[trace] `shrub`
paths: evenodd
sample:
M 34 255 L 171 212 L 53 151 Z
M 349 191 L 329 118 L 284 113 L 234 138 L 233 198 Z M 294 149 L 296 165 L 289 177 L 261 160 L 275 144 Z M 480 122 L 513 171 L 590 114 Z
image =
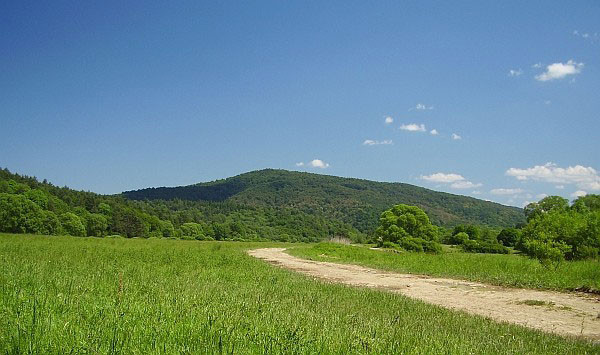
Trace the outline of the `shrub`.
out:
M 406 250 L 420 252 L 437 252 L 441 251 L 441 247 L 437 242 L 439 232 L 431 223 L 426 213 L 418 207 L 399 204 L 382 213 L 379 221 L 380 225 L 375 232 L 378 244 L 385 247 L 387 243 L 396 244 Z
M 62 227 L 66 234 L 74 236 L 86 236 L 86 229 L 81 220 L 80 217 L 73 213 L 68 212 L 61 215 L 61 223 Z
M 471 240 L 466 240 L 462 246 L 464 251 L 468 252 L 481 253 L 506 254 L 510 253 L 509 252 L 508 248 L 498 243 L 487 242 Z
M 529 256 L 538 260 L 544 267 L 548 267 L 552 266 L 556 269 L 565 258 L 565 254 L 571 250 L 571 247 L 561 242 L 557 242 L 549 241 L 545 242 L 538 240 L 531 240 L 525 242 L 526 251 Z
M 465 242 L 469 240 L 469 236 L 467 233 L 463 232 L 459 232 L 459 233 L 452 235 L 449 239 L 450 244 L 456 245 L 460 245 L 465 243 Z
M 518 229 L 512 228 L 508 228 L 504 229 L 498 234 L 497 238 L 498 242 L 499 242 L 505 246 L 510 247 L 514 247 L 517 243 L 520 237 L 520 233 Z

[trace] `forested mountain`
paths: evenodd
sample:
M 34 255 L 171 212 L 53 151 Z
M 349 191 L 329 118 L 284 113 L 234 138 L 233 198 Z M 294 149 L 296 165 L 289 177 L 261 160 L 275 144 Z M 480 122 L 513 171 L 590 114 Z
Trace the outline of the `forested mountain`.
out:
M 385 210 L 398 203 L 418 206 L 425 210 L 434 224 L 446 227 L 450 227 L 461 224 L 475 224 L 502 227 L 509 227 L 525 221 L 522 209 L 506 206 L 473 198 L 435 191 L 403 183 L 388 183 L 282 170 L 265 169 L 211 182 L 179 187 L 163 187 L 124 192 L 122 196 L 135 200 L 174 200 L 224 202 L 230 202 L 247 206 L 275 208 L 287 208 L 303 212 L 310 215 L 321 216 L 349 224 L 363 233 L 371 233 L 376 227 L 379 215 Z
M 231 201 L 218 202 L 173 200 L 167 201 L 133 201 L 120 196 L 108 196 L 56 186 L 44 180 L 12 173 L 6 169 L 0 169 L 0 232 L 44 234 L 56 235 L 61 234 L 102 237 L 112 235 L 127 237 L 171 237 L 201 240 L 249 240 L 318 241 L 334 235 L 348 236 L 356 240 L 364 240 L 365 235 L 346 223 L 320 215 L 309 214 L 293 208 L 277 208 L 247 205 Z
M 358 241 L 363 241 L 373 234 L 381 212 L 398 203 L 420 206 L 427 212 L 434 224 L 447 227 L 465 223 L 499 227 L 512 226 L 525 220 L 522 210 L 467 197 L 438 192 L 406 184 L 377 182 L 271 169 L 252 172 L 222 180 L 183 187 L 146 189 L 110 196 L 58 187 L 32 177 L 17 175 L 5 169 L 0 171 L 0 232 L 51 234 L 67 234 L 80 236 L 175 237 L 186 239 L 316 241 L 333 236 L 346 236 Z

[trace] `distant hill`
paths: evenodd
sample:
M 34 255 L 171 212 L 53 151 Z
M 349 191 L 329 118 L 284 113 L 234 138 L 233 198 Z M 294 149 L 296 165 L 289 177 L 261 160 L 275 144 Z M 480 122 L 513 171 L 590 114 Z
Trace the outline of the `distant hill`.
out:
M 523 210 L 469 197 L 440 192 L 404 183 L 389 183 L 282 170 L 266 169 L 246 173 L 226 179 L 186 186 L 150 188 L 124 192 L 122 196 L 134 200 L 170 200 L 177 199 L 190 201 L 231 202 L 242 205 L 261 207 L 295 209 L 311 215 L 318 215 L 348 223 L 358 230 L 367 233 L 375 229 L 380 213 L 395 204 L 402 203 L 419 206 L 424 209 L 435 224 L 446 227 L 450 227 L 460 224 L 476 224 L 497 227 L 506 227 L 513 226 L 525 220 Z

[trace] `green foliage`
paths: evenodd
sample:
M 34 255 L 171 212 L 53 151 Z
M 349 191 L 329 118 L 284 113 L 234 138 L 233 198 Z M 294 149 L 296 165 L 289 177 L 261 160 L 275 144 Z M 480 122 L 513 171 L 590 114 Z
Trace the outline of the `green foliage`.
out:
M 399 204 L 382 213 L 379 220 L 380 224 L 375 233 L 379 245 L 381 246 L 388 242 L 396 244 L 400 246 L 405 250 L 421 252 L 425 251 L 430 252 L 437 252 L 442 249 L 436 241 L 438 237 L 438 231 L 431 223 L 426 213 L 418 207 Z
M 562 252 L 562 258 L 569 260 L 576 260 L 595 256 L 600 248 L 600 211 L 590 212 L 586 210 L 582 213 L 579 209 L 572 208 L 567 210 L 555 210 L 542 214 L 530 219 L 529 223 L 523 228 L 522 235 L 522 240 L 516 247 L 534 258 L 541 254 L 540 251 L 544 245 L 548 248 L 557 248 L 558 252 Z M 568 248 L 556 247 L 556 246 L 568 245 Z
M 558 242 L 550 240 L 543 241 L 542 240 L 525 240 L 525 249 L 529 256 L 537 259 L 540 263 L 546 267 L 552 266 L 556 269 L 565 258 L 565 254 L 571 251 L 571 247 L 563 242 Z
M 89 236 L 102 237 L 106 235 L 108 228 L 108 220 L 104 215 L 100 214 L 93 213 L 88 215 L 86 219 L 87 223 L 87 235 Z
M 201 240 L 205 240 L 206 236 L 202 227 L 200 224 L 191 222 L 187 222 L 189 223 L 184 223 L 181 227 L 182 234 L 184 238 L 188 237 L 191 239 Z
M 502 254 L 508 254 L 510 249 L 498 243 L 484 241 L 470 240 L 466 240 L 462 245 L 463 250 L 467 252 L 479 253 Z
M 580 213 L 593 212 L 600 211 L 600 195 L 595 195 L 592 194 L 588 195 L 579 197 L 573 202 L 572 209 Z
M 3 197 L 4 203 L 12 205 L 0 213 L 6 221 L 0 225 L 0 231 L 6 232 L 59 234 L 61 227 L 59 223 L 57 228 L 57 217 L 68 212 L 78 215 L 86 228 L 86 234 L 93 236 L 102 236 L 109 234 L 131 237 L 180 238 L 185 237 L 180 227 L 186 223 L 196 223 L 202 225 L 205 240 L 215 239 L 222 240 L 282 240 L 309 242 L 317 241 L 335 236 L 343 236 L 359 242 L 366 239 L 364 235 L 348 224 L 318 213 L 313 214 L 301 211 L 297 208 L 260 206 L 231 201 L 217 202 L 172 200 L 168 201 L 131 201 L 118 196 L 105 196 L 53 186 L 45 182 L 38 182 L 37 179 L 13 174 L 5 170 L 0 170 L 0 192 L 13 197 Z M 103 219 L 96 215 L 102 215 L 106 220 L 106 229 Z
M 458 232 L 458 233 L 451 235 L 448 241 L 450 243 L 448 244 L 459 245 L 464 244 L 465 242 L 469 240 L 469 235 L 465 232 Z
M 319 244 L 299 245 L 289 248 L 289 253 L 295 256 L 315 260 L 357 265 L 402 273 L 422 274 L 484 282 L 497 285 L 538 289 L 549 289 L 566 291 L 577 289 L 600 290 L 600 260 L 587 260 L 573 261 L 561 263 L 555 271 L 551 272 L 536 260 L 517 254 L 494 254 L 466 253 L 453 248 L 440 254 L 414 253 L 404 253 L 400 254 L 378 250 L 372 250 L 368 247 L 350 246 L 324 242 Z
M 516 245 L 520 238 L 520 233 L 519 229 L 513 228 L 505 228 L 498 234 L 497 239 L 502 245 L 509 247 L 513 247 Z
M 538 202 L 534 202 L 529 204 L 524 208 L 524 212 L 526 216 L 528 222 L 531 220 L 539 217 L 546 213 L 553 211 L 561 212 L 565 211 L 569 208 L 569 204 L 568 200 L 562 197 L 558 196 L 547 196 Z
M 409 251 L 418 252 L 424 252 L 437 254 L 443 252 L 440 244 L 434 241 L 430 241 L 420 238 L 408 237 L 404 237 L 399 242 L 399 246 L 405 250 Z
M 371 233 L 376 229 L 378 216 L 389 207 L 400 203 L 417 206 L 424 210 L 435 224 L 441 226 L 454 226 L 460 224 L 477 224 L 493 226 L 511 227 L 524 221 L 523 213 L 518 209 L 472 198 L 434 191 L 408 184 L 375 182 L 371 181 L 281 170 L 266 169 L 212 182 L 172 188 L 152 188 L 122 193 L 125 197 L 136 200 L 177 200 L 216 202 L 221 203 L 225 201 L 240 205 L 276 209 L 284 209 L 291 208 L 300 212 L 348 224 L 361 233 Z
M 60 221 L 63 229 L 66 234 L 73 236 L 86 236 L 86 228 L 83 223 L 79 216 L 71 212 L 67 212 L 60 216 Z

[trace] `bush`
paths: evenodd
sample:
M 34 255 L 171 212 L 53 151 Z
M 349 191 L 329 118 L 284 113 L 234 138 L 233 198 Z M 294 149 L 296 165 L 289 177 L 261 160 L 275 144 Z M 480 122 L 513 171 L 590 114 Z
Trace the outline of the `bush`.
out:
M 449 243 L 455 245 L 459 245 L 463 244 L 467 241 L 469 240 L 469 236 L 467 233 L 463 232 L 459 232 L 459 233 L 452 235 L 449 239 Z
M 467 252 L 480 253 L 505 254 L 509 254 L 509 249 L 502 245 L 498 243 L 494 243 L 486 242 L 471 240 L 466 240 L 462 246 L 463 250 Z
M 442 251 L 441 245 L 438 243 L 433 241 L 429 241 L 419 238 L 408 237 L 404 238 L 400 241 L 400 247 L 408 251 L 420 252 L 435 253 L 441 253 Z
M 87 235 L 97 237 L 103 237 L 106 233 L 108 227 L 108 223 L 107 219 L 104 215 L 100 214 L 95 214 L 93 213 L 88 215 L 87 220 Z
M 526 252 L 530 257 L 535 258 L 545 267 L 554 266 L 555 270 L 565 258 L 565 254 L 571 250 L 571 247 L 561 242 L 557 242 L 549 241 L 545 242 L 538 240 L 530 240 L 525 243 Z
M 86 228 L 82 222 L 79 216 L 71 212 L 67 212 L 61 216 L 61 224 L 66 234 L 74 236 L 86 236 Z
M 503 230 L 498 234 L 497 238 L 498 242 L 499 242 L 505 246 L 510 247 L 514 247 L 517 243 L 520 237 L 520 233 L 518 229 L 512 228 L 507 228 Z
M 431 223 L 424 211 L 417 207 L 399 204 L 381 214 L 380 221 L 380 225 L 375 232 L 377 239 L 378 245 L 386 247 L 386 245 L 397 245 L 405 250 L 419 252 L 441 252 L 441 246 L 436 242 L 439 232 Z

